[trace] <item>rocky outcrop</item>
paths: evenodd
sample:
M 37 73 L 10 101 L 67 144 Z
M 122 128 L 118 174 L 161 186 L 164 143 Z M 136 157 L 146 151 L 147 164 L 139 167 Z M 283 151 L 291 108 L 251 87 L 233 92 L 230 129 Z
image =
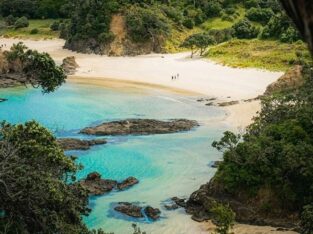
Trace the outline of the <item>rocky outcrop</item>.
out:
M 117 181 L 108 179 L 102 179 L 100 174 L 96 172 L 94 172 L 89 174 L 85 180 L 78 181 L 80 182 L 78 183 L 88 191 L 89 195 L 102 195 L 107 193 L 113 190 L 116 186 L 117 185 Z
M 117 183 L 117 189 L 122 190 L 124 190 L 129 188 L 133 186 L 134 185 L 139 183 L 139 180 L 134 177 L 129 177 L 123 181 L 119 183 Z
M 63 62 L 61 66 L 65 72 L 65 73 L 69 75 L 73 75 L 74 74 L 76 70 L 79 66 L 76 61 L 74 56 L 70 56 L 63 59 Z
M 234 105 L 239 104 L 239 101 L 228 101 L 230 102 L 226 102 L 218 103 L 218 106 L 223 107 Z
M 161 211 L 157 208 L 154 208 L 150 206 L 143 207 L 136 205 L 132 203 L 126 202 L 119 202 L 117 206 L 114 209 L 114 210 L 124 214 L 131 217 L 138 218 L 143 218 L 146 216 L 152 220 L 154 221 L 160 218 Z
M 201 186 L 198 190 L 191 194 L 190 198 L 186 201 L 186 212 L 192 215 L 192 219 L 199 222 L 200 222 L 214 218 L 212 216 L 211 210 L 215 203 L 218 202 L 228 204 L 231 208 L 236 214 L 236 221 L 242 223 L 257 225 L 265 225 L 277 227 L 291 228 L 295 228 L 297 225 L 297 220 L 293 218 L 289 218 L 285 213 L 282 217 L 276 216 L 277 217 L 266 215 L 258 208 L 253 205 L 253 202 L 246 197 L 241 195 L 235 195 L 227 193 L 224 188 L 213 179 L 211 182 Z
M 19 73 L 0 73 L 0 88 L 7 88 L 25 85 L 29 82 L 24 75 L 25 74 Z
M 190 130 L 195 127 L 199 126 L 197 122 L 192 120 L 181 119 L 177 119 L 168 121 L 164 121 L 149 119 L 128 119 L 126 120 L 116 121 L 104 123 L 94 127 L 90 127 L 83 129 L 80 133 L 91 135 L 105 136 L 108 135 L 139 135 L 160 134 L 173 133 Z
M 143 212 L 142 211 L 142 207 L 135 205 L 131 203 L 125 202 L 120 202 L 119 201 L 118 206 L 115 207 L 114 210 L 124 214 L 131 217 L 138 218 L 143 218 L 144 216 Z
M 107 193 L 113 190 L 113 189 L 124 190 L 131 187 L 139 182 L 136 178 L 132 177 L 130 177 L 119 183 L 115 180 L 106 179 L 102 179 L 100 174 L 98 172 L 94 172 L 87 175 L 86 179 L 79 181 L 79 184 L 83 187 L 88 191 L 89 195 L 102 195 Z
M 265 95 L 269 95 L 278 92 L 285 91 L 296 88 L 300 87 L 303 83 L 304 81 L 302 77 L 302 66 L 298 65 L 292 69 L 288 71 L 275 82 L 269 85 L 266 90 L 265 93 Z
M 56 140 L 58 141 L 57 142 L 62 148 L 62 149 L 66 151 L 71 150 L 86 150 L 90 149 L 91 146 L 106 144 L 108 142 L 104 139 L 87 140 L 83 140 L 72 138 L 60 138 Z

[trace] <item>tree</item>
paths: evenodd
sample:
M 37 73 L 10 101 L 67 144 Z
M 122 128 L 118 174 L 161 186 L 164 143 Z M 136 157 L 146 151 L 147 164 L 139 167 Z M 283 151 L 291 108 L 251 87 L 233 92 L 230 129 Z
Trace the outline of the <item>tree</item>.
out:
M 301 230 L 301 234 L 312 234 L 313 232 L 313 204 L 308 205 L 304 206 L 304 208 L 301 215 L 301 224 L 300 222 Z
M 13 125 L 6 123 L 2 123 L 0 129 L 0 209 L 2 212 L 0 219 L 0 233 L 7 233 L 88 233 L 88 230 L 82 221 L 81 215 L 88 215 L 89 211 L 88 206 L 88 196 L 86 191 L 78 185 L 70 183 L 75 181 L 75 174 L 81 166 L 75 164 L 73 157 L 66 156 L 63 151 L 57 143 L 55 137 L 46 129 L 35 122 L 31 121 L 24 124 Z
M 194 53 L 198 50 L 200 50 L 200 56 L 202 56 L 206 48 L 210 45 L 212 45 L 216 43 L 214 37 L 206 33 L 197 33 L 199 34 L 194 34 L 185 39 L 185 41 L 180 45 L 183 47 L 185 47 L 191 49 L 191 58 L 193 57 Z
M 24 73 L 27 79 L 28 83 L 32 84 L 35 87 L 41 87 L 44 93 L 52 92 L 60 86 L 65 82 L 66 76 L 62 68 L 56 65 L 54 61 L 49 54 L 45 53 L 40 53 L 37 51 L 28 49 L 22 42 L 15 44 L 11 47 L 10 51 L 6 53 L 7 60 L 11 63 L 20 64 L 22 71 L 18 71 Z

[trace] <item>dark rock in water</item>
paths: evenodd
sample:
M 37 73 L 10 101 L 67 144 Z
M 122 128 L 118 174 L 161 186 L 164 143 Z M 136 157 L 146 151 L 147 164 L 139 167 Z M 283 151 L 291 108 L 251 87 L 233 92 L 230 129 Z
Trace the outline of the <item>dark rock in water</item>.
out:
M 90 127 L 83 129 L 80 133 L 91 135 L 139 135 L 160 134 L 173 133 L 190 130 L 195 127 L 200 125 L 196 121 L 184 119 L 176 119 L 168 121 L 164 121 L 149 119 L 128 119 L 126 120 L 116 121 L 105 123 L 99 125 L 94 127 Z
M 182 199 L 177 197 L 174 197 L 170 199 L 178 205 L 178 206 L 182 207 L 186 207 L 186 199 Z
M 239 104 L 239 101 L 228 101 L 230 102 L 225 102 L 219 103 L 217 104 L 221 107 L 224 107 L 234 105 Z
M 70 150 L 86 150 L 90 149 L 91 146 L 105 144 L 108 142 L 104 139 L 87 140 L 83 140 L 72 138 L 60 138 L 58 139 L 57 140 L 58 143 L 65 151 Z
M 8 99 L 2 98 L 0 98 L 0 102 L 4 102 L 9 100 Z
M 123 182 L 119 183 L 115 180 L 106 179 L 102 179 L 100 174 L 97 172 L 93 172 L 89 174 L 88 174 L 86 178 L 86 179 L 79 181 L 78 183 L 86 189 L 88 190 L 90 196 L 91 195 L 102 195 L 107 193 L 113 190 L 114 189 L 123 190 L 132 186 L 140 182 L 134 177 L 130 177 L 124 180 Z
M 87 178 L 84 180 L 79 181 L 79 184 L 83 187 L 88 190 L 90 196 L 91 195 L 102 195 L 111 191 L 116 187 L 117 183 L 117 181 L 108 179 L 102 179 L 100 174 L 96 172 L 94 172 L 89 174 L 88 174 Z
M 214 161 L 213 163 L 212 161 L 211 167 L 214 168 L 218 168 L 219 166 L 222 162 L 223 161 Z
M 151 207 L 152 206 L 143 207 L 136 205 L 132 203 L 126 202 L 120 202 L 119 201 L 118 206 L 115 207 L 114 210 L 134 218 L 143 218 L 144 216 L 144 214 L 148 217 L 154 221 L 160 218 L 161 211 L 159 209 Z
M 155 220 L 159 219 L 160 217 L 161 212 L 158 208 L 154 208 L 150 206 L 147 206 L 144 210 L 145 213 L 150 219 Z
M 117 184 L 117 188 L 120 190 L 124 190 L 140 182 L 139 181 L 139 180 L 134 177 L 129 177 L 123 181 L 122 182 Z
M 114 208 L 114 210 L 129 216 L 131 217 L 138 218 L 143 218 L 144 216 L 142 212 L 142 207 L 135 205 L 131 203 L 125 202 L 118 202 L 119 205 Z
M 180 206 L 179 207 L 176 203 L 174 204 L 168 204 L 164 205 L 165 209 L 170 210 L 175 210 L 179 208 Z
M 213 106 L 215 104 L 212 102 L 208 102 L 210 103 L 207 103 L 204 105 L 209 106 Z
M 63 62 L 61 66 L 64 70 L 66 74 L 71 75 L 73 75 L 78 67 L 80 66 L 77 64 L 74 56 L 69 56 L 71 57 L 65 57 L 67 58 L 63 59 Z

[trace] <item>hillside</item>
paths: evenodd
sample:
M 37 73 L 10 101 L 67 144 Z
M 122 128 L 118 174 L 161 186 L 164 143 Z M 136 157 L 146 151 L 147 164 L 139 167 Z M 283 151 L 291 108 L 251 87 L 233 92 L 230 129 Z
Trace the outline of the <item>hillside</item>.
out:
M 3 18 L 0 22 L 0 34 L 7 37 L 35 38 L 33 39 L 60 37 L 66 40 L 65 47 L 72 50 L 84 53 L 106 54 L 113 56 L 135 55 L 153 53 L 172 53 L 190 50 L 197 54 L 199 53 L 217 62 L 236 67 L 254 67 L 272 70 L 285 70 L 293 66 L 297 57 L 295 51 L 304 55 L 305 59 L 309 57 L 304 44 L 299 34 L 283 11 L 277 0 L 232 0 L 172 1 L 124 1 L 116 0 L 102 1 L 64 0 L 49 4 L 45 1 L 23 1 L 28 7 L 17 5 L 18 0 L 0 2 L 0 11 Z M 22 16 L 31 19 L 24 25 L 16 25 Z M 47 20 L 46 16 L 56 18 Z M 59 17 L 67 17 L 60 21 Z M 35 6 L 42 10 L 36 10 Z M 249 52 L 245 49 L 249 47 Z

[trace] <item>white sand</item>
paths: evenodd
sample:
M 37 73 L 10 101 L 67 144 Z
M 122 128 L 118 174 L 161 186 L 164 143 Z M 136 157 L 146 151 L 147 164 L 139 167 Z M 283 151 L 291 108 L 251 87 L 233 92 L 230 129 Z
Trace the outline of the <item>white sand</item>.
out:
M 169 54 L 162 55 L 157 54 L 134 57 L 111 57 L 88 54 L 82 54 L 63 49 L 64 41 L 59 39 L 39 41 L 22 40 L 28 47 L 43 52 L 48 52 L 59 65 L 66 56 L 75 56 L 80 67 L 75 75 L 68 80 L 72 82 L 86 83 L 123 88 L 132 88 L 136 86 L 145 86 L 151 88 L 169 89 L 173 91 L 179 91 L 185 94 L 190 94 L 209 97 L 215 97 L 220 101 L 240 100 L 254 98 L 263 93 L 268 85 L 278 79 L 283 74 L 279 72 L 262 71 L 257 69 L 237 69 L 224 66 L 200 58 L 192 59 L 189 58 L 189 53 Z M 225 107 L 227 113 L 224 121 L 237 128 L 243 128 L 252 122 L 252 118 L 256 112 L 260 110 L 260 101 L 246 102 L 241 102 L 237 105 Z M 237 224 L 233 231 L 237 234 L 265 234 L 270 233 L 275 234 L 282 233 L 291 234 L 296 232 L 283 232 L 275 231 L 275 228 L 254 226 Z M 0 45 L 5 44 L 7 50 L 14 43 L 18 42 L 21 40 L 0 38 Z M 212 231 L 212 224 L 208 223 L 200 224 L 201 230 L 197 233 L 207 233 Z M 179 79 L 172 81 L 171 76 L 179 74 Z

